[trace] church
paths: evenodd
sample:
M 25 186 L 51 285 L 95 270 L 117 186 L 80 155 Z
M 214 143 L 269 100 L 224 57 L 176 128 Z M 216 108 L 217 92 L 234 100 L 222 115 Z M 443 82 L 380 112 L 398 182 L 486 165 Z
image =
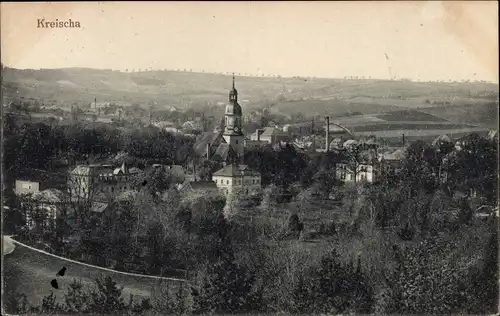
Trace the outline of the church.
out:
M 261 178 L 260 173 L 249 169 L 244 163 L 245 145 L 244 136 L 242 128 L 242 109 L 238 102 L 238 92 L 235 87 L 235 79 L 233 74 L 233 79 L 232 88 L 229 93 L 229 101 L 225 108 L 223 126 L 221 129 L 217 129 L 213 132 L 208 132 L 203 134 L 194 145 L 194 149 L 198 156 L 211 160 L 218 161 L 224 167 L 213 174 L 212 179 L 220 190 L 226 195 L 238 191 L 248 194 L 255 194 L 259 192 L 261 187 Z

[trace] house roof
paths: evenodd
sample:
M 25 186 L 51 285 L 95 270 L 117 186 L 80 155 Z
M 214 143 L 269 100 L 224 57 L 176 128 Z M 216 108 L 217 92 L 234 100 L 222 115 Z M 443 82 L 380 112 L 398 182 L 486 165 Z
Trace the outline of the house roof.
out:
M 351 139 L 346 141 L 345 141 L 343 145 L 346 146 L 354 145 L 358 143 L 356 140 Z
M 406 152 L 402 149 L 398 149 L 392 152 L 388 152 L 384 153 L 381 155 L 381 159 L 387 160 L 390 161 L 398 161 L 403 160 L 406 156 Z
M 266 127 L 261 135 L 261 137 L 281 136 L 287 136 L 288 134 L 276 128 L 272 127 Z
M 214 156 L 219 158 L 223 160 L 223 161 L 227 161 L 228 159 L 231 155 L 235 157 L 236 153 L 230 144 L 225 143 L 221 143 L 217 148 L 215 154 L 214 152 Z
M 192 181 L 188 183 L 188 185 L 191 189 L 196 190 L 214 189 L 218 189 L 217 185 L 212 181 Z
M 64 198 L 64 194 L 61 190 L 55 189 L 49 189 L 34 193 L 31 198 L 41 201 L 57 203 L 62 202 Z
M 206 152 L 206 148 L 207 144 L 211 145 L 215 143 L 222 134 L 221 132 L 206 132 L 201 135 L 201 136 L 196 142 L 194 145 L 194 151 L 200 156 L 205 154 Z
M 91 208 L 91 210 L 92 212 L 101 213 L 106 209 L 108 205 L 107 203 L 97 202 L 93 202 Z
M 224 176 L 228 177 L 245 176 L 260 176 L 260 173 L 250 169 L 247 165 L 230 164 L 217 171 L 212 175 L 215 176 Z
M 330 142 L 330 146 L 333 145 L 339 145 L 343 143 L 343 140 L 340 138 L 336 138 L 334 139 Z
M 90 166 L 78 165 L 71 171 L 71 174 L 85 176 L 90 176 L 92 173 Z

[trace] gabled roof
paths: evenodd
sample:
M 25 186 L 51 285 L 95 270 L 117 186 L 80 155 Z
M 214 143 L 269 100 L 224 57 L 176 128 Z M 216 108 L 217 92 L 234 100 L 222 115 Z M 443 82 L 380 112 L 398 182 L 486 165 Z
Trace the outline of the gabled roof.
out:
M 354 145 L 358 143 L 356 140 L 351 139 L 346 141 L 345 141 L 343 145 L 346 146 Z
M 217 148 L 215 153 L 214 154 L 214 158 L 218 158 L 222 160 L 222 161 L 226 161 L 231 157 L 236 157 L 237 155 L 235 151 L 230 144 L 225 143 L 221 143 Z
M 260 173 L 250 169 L 247 165 L 230 164 L 217 171 L 212 175 L 215 176 L 224 176 L 228 177 L 245 176 L 260 176 Z
M 108 205 L 107 203 L 97 202 L 93 202 L 91 208 L 91 210 L 92 212 L 101 213 L 108 207 Z
M 341 145 L 343 144 L 343 140 L 340 138 L 336 138 L 334 139 L 330 142 L 330 146 L 333 145 Z
M 406 156 L 406 152 L 402 149 L 397 149 L 396 151 L 383 153 L 380 158 L 387 161 L 403 161 Z
M 279 130 L 279 129 L 272 127 L 266 127 L 261 135 L 261 137 L 281 136 L 287 136 L 288 134 Z
M 48 189 L 43 191 L 37 192 L 32 195 L 32 198 L 35 200 L 47 202 L 57 203 L 62 202 L 64 198 L 64 194 L 62 191 L 55 189 Z
M 204 132 L 198 139 L 194 145 L 194 151 L 200 156 L 205 154 L 206 152 L 206 148 L 207 144 L 212 145 L 217 141 L 219 137 L 222 138 L 222 133 L 220 132 Z
M 83 176 L 90 176 L 92 172 L 90 166 L 78 165 L 71 171 L 71 174 Z

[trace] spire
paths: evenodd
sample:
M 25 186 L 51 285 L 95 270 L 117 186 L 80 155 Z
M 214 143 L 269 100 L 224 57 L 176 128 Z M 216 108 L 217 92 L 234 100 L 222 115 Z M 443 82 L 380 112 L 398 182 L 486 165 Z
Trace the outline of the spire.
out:
M 236 104 L 237 102 L 237 95 L 238 93 L 235 87 L 235 77 L 233 72 L 232 83 L 232 89 L 230 90 L 229 97 L 229 102 L 232 104 Z

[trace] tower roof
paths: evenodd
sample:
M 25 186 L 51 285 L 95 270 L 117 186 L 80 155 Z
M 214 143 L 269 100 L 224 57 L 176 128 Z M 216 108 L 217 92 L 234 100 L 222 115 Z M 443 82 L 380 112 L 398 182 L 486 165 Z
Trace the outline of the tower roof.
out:
M 237 91 L 235 87 L 235 77 L 233 72 L 232 81 L 232 86 L 231 93 L 236 94 L 237 96 Z
M 240 116 L 242 115 L 242 111 L 241 107 L 238 103 L 238 93 L 235 87 L 235 81 L 234 72 L 233 74 L 232 89 L 230 90 L 229 95 L 229 102 L 226 107 L 225 111 L 225 115 L 233 115 Z

